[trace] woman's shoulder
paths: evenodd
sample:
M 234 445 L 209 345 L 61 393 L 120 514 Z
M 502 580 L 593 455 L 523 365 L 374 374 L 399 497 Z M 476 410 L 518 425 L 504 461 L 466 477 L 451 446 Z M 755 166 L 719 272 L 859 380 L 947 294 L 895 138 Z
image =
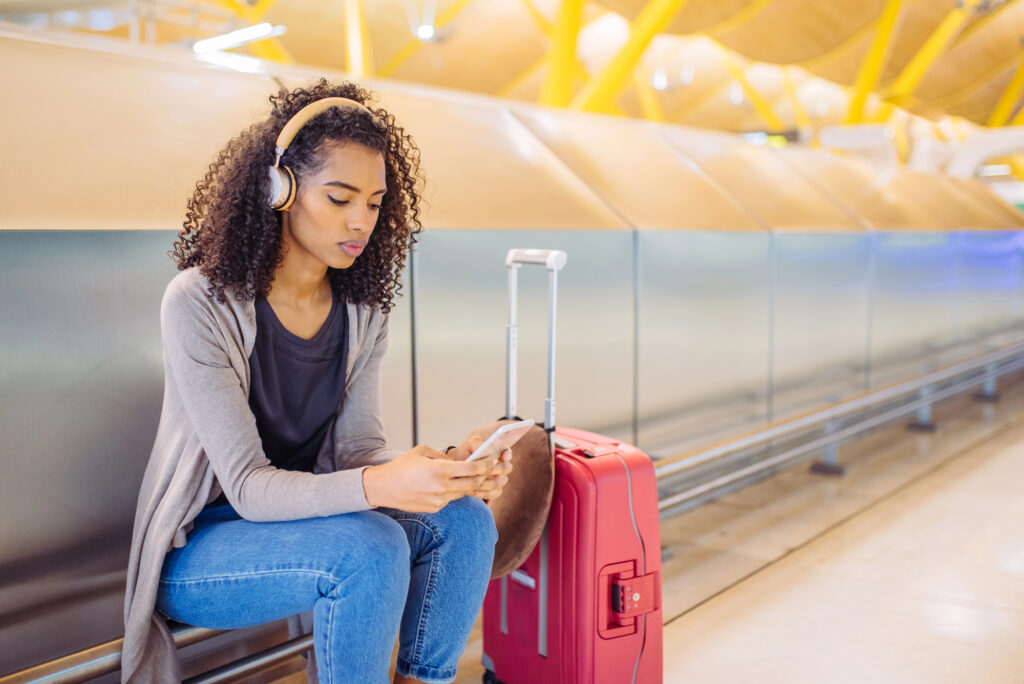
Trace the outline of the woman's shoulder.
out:
M 199 294 L 206 294 L 210 288 L 210 282 L 201 272 L 199 267 L 193 266 L 180 271 L 168 284 L 165 291 L 165 298 L 172 298 L 193 297 Z
M 376 350 L 386 349 L 388 334 L 388 314 L 383 311 L 379 304 L 373 303 L 357 303 L 349 302 L 347 306 L 349 314 L 349 350 L 350 360 L 357 358 L 368 358 Z
M 374 332 L 387 327 L 388 318 L 388 314 L 384 313 L 380 305 L 373 302 L 349 302 L 347 306 L 350 314 L 350 320 L 355 322 L 361 335 Z
M 207 277 L 201 273 L 199 267 L 190 267 L 180 271 L 168 284 L 163 295 L 162 310 L 181 313 L 204 311 L 210 313 L 240 309 L 244 309 L 247 305 L 252 308 L 252 302 L 240 301 L 230 292 L 224 292 L 223 302 L 215 295 L 213 286 Z

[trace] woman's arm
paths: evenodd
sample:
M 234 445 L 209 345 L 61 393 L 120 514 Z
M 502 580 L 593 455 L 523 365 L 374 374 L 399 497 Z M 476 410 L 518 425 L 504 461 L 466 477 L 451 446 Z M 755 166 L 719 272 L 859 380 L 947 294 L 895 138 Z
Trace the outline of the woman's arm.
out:
M 427 445 L 419 445 L 404 453 L 387 448 L 382 421 L 381 364 L 387 346 L 388 318 L 376 312 L 380 318 L 379 329 L 367 354 L 361 350 L 359 355 L 367 358 L 365 365 L 354 364 L 352 377 L 347 387 L 344 405 L 335 427 L 335 469 L 359 467 L 363 477 L 364 494 L 370 506 L 385 506 L 408 511 L 435 512 L 453 499 L 468 495 L 490 498 L 498 495 L 507 478 L 507 459 L 495 469 L 492 464 L 481 462 L 452 462 Z
M 244 375 L 248 368 L 241 340 L 231 337 L 237 334 L 236 307 L 220 305 L 209 299 L 196 282 L 185 284 L 177 277 L 168 288 L 161 305 L 161 323 L 168 391 L 177 393 L 198 439 L 229 501 L 242 517 L 254 521 L 288 520 L 337 514 L 370 508 L 363 493 L 361 468 L 324 474 L 287 471 L 274 467 L 264 454 L 253 414 L 248 405 Z

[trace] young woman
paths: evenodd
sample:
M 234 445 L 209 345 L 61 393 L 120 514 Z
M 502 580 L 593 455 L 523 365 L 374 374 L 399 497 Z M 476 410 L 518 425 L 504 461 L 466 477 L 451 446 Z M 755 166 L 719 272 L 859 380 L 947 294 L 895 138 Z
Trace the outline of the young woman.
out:
M 441 453 L 423 444 L 403 453 L 386 448 L 380 413 L 380 365 L 387 343 L 387 321 L 404 261 L 418 234 L 419 152 L 388 112 L 368 106 L 370 94 L 356 85 L 320 83 L 271 97 L 271 116 L 232 139 L 196 186 L 173 254 L 181 271 L 167 287 L 161 308 L 165 390 L 161 420 L 139 497 L 128 573 L 122 682 L 179 682 L 180 670 L 166 618 L 208 628 L 242 628 L 312 610 L 315 659 L 320 682 L 385 683 L 396 632 L 400 643 L 394 682 L 451 682 L 487 586 L 496 536 L 493 517 L 483 500 L 499 496 L 511 467 L 509 450 L 496 461 L 463 461 L 481 440 L 473 436 Z

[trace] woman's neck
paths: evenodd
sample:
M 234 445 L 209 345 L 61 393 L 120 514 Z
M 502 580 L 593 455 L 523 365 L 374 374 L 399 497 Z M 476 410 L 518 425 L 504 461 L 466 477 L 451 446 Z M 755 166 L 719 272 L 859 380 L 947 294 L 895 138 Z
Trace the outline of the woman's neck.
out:
M 296 309 L 302 309 L 316 305 L 331 297 L 331 287 L 327 273 L 327 266 L 307 252 L 300 249 L 285 236 L 282 261 L 275 272 L 267 299 L 274 304 L 280 304 Z

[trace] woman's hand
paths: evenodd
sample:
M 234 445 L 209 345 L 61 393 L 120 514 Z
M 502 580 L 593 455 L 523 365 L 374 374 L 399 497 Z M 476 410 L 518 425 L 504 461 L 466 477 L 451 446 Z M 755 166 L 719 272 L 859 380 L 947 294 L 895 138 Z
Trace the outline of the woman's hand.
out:
M 498 498 L 508 481 L 508 476 L 512 469 L 511 460 L 512 453 L 511 449 L 506 449 L 498 459 L 489 459 L 483 462 L 490 464 L 487 475 L 478 487 L 468 495 L 487 500 L 492 500 Z M 463 461 L 467 458 L 485 441 L 483 437 L 476 435 L 470 435 L 458 446 L 448 452 L 447 457 L 456 460 Z
M 505 449 L 497 460 L 485 461 L 492 465 L 480 485 L 467 495 L 490 501 L 499 497 L 508 481 L 508 476 L 512 469 L 511 461 L 512 455 L 512 449 Z
M 479 498 L 493 498 L 495 488 L 499 494 L 504 481 L 496 488 L 497 479 L 488 474 L 497 467 L 495 461 L 455 461 L 425 445 L 418 445 L 387 463 L 366 468 L 363 473 L 364 494 L 371 507 L 383 506 L 411 512 L 437 512 L 450 501 L 466 495 L 477 496 L 483 490 L 487 495 Z

